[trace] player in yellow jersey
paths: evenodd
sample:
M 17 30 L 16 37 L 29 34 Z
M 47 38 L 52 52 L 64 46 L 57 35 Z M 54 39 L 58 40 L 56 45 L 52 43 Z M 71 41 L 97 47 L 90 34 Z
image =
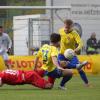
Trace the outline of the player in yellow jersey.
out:
M 64 27 L 59 30 L 59 33 L 61 37 L 61 41 L 60 48 L 61 46 L 60 50 L 60 54 L 58 56 L 59 63 L 62 61 L 69 61 L 70 63 L 65 67 L 71 69 L 72 68 L 76 68 L 77 64 L 79 64 L 80 63 L 76 55 L 75 57 L 74 55 L 73 59 L 67 59 L 64 57 L 64 53 L 66 49 L 73 49 L 76 54 L 81 48 L 82 48 L 83 44 L 81 39 L 79 35 L 76 31 L 72 29 L 73 25 L 73 21 L 70 19 L 68 19 L 64 21 Z M 77 71 L 79 72 L 79 73 L 86 86 L 90 85 L 88 84 L 88 80 L 84 71 L 82 69 Z M 61 88 L 62 87 L 64 86 L 63 79 L 60 84 Z M 76 48 L 76 43 L 78 45 Z
M 61 38 L 59 34 L 53 33 L 52 33 L 50 37 L 50 41 L 51 41 L 50 45 L 46 44 L 41 47 L 37 54 L 37 56 L 35 60 L 35 69 L 34 69 L 39 75 L 43 77 L 45 74 L 48 76 L 48 79 L 50 83 L 54 84 L 55 78 L 58 78 L 66 76 L 70 77 L 69 79 L 65 80 L 65 84 L 72 76 L 72 70 L 70 69 L 63 69 L 59 64 L 57 59 L 58 53 L 58 49 L 60 45 L 60 42 Z M 37 65 L 40 57 L 41 59 L 42 57 L 43 64 L 40 70 L 37 69 Z

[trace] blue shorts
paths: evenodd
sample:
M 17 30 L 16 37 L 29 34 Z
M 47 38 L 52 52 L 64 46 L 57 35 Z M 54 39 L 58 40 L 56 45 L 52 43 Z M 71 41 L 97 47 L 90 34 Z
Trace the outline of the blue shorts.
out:
M 62 77 L 62 71 L 56 68 L 56 69 L 51 72 L 47 72 L 47 74 L 46 72 L 47 76 L 54 78 L 58 78 Z
M 63 54 L 59 54 L 58 57 L 58 62 L 63 61 L 69 61 L 70 62 L 66 67 L 70 69 L 71 68 L 76 68 L 76 64 L 80 63 L 79 62 L 78 58 L 76 57 L 78 56 L 74 56 L 71 60 L 69 60 L 66 58 L 65 57 Z
M 58 57 L 58 61 L 70 61 L 66 58 L 65 57 L 63 54 L 59 54 Z

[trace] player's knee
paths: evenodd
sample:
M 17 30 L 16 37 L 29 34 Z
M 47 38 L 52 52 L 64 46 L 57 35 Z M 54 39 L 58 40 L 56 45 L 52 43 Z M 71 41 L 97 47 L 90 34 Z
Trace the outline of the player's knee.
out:
M 70 69 L 68 74 L 69 76 L 73 76 L 73 71 L 74 70 Z
M 63 76 L 69 75 L 73 75 L 73 70 L 71 69 L 65 69 L 63 72 Z

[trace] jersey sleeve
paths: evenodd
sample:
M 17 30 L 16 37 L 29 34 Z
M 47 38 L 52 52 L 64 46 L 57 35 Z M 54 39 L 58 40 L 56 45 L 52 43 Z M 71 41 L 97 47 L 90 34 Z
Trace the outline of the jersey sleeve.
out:
M 78 45 L 77 49 L 79 49 L 80 50 L 83 46 L 83 42 L 79 35 L 75 30 L 74 32 L 74 36 L 75 40 Z
M 42 52 L 41 49 L 40 49 L 37 54 L 37 57 L 41 57 L 42 56 Z
M 56 56 L 57 58 L 58 54 L 58 51 L 56 47 L 52 47 L 51 57 L 52 56 Z

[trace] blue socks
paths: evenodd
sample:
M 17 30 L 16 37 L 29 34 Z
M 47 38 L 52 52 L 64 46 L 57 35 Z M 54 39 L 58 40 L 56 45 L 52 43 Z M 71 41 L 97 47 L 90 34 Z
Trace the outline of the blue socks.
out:
M 82 79 L 85 83 L 86 84 L 88 84 L 88 80 L 84 71 L 82 70 L 80 70 L 78 71 Z
M 66 75 L 68 76 L 64 76 L 60 84 L 60 86 L 65 86 L 65 83 L 69 81 L 72 77 L 72 75 Z

